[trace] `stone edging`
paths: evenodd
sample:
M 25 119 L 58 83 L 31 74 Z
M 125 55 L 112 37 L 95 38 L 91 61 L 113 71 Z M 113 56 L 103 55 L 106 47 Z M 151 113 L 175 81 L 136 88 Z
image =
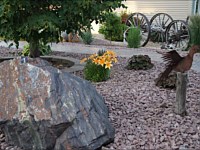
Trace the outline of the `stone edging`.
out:
M 72 67 L 68 68 L 67 67 L 64 69 L 62 69 L 62 71 L 71 72 L 79 71 L 84 69 L 85 63 L 81 64 L 80 65 L 80 60 L 70 57 L 65 57 L 52 55 L 50 56 L 39 56 L 42 58 L 50 58 L 61 59 L 70 61 L 74 63 L 74 65 Z
M 53 56 L 39 56 L 42 58 L 52 58 L 66 60 L 73 62 L 73 66 L 68 68 L 69 67 L 67 67 L 63 69 L 62 70 L 62 71 L 71 72 L 79 71 L 84 69 L 85 63 L 81 64 L 80 65 L 80 60 L 70 57 L 65 57 L 57 56 L 51 55 Z M 0 57 L 0 62 L 5 61 L 3 60 L 8 60 L 16 58 L 14 57 Z

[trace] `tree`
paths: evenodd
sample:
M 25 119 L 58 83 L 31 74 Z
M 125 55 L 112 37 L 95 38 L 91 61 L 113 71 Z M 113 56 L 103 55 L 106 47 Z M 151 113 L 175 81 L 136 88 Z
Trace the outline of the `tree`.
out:
M 104 20 L 104 12 L 110 12 L 119 7 L 125 7 L 122 3 L 123 0 L 11 0 L 0 0 L 0 36 L 7 40 L 14 40 L 18 48 L 19 43 L 18 42 L 21 38 L 27 41 L 30 45 L 30 57 L 36 57 L 40 56 L 39 49 L 39 42 L 40 40 L 45 43 L 56 39 L 57 41 L 59 40 L 60 32 L 66 30 L 69 32 L 73 30 L 77 32 L 90 27 L 91 22 L 95 20 L 96 22 Z

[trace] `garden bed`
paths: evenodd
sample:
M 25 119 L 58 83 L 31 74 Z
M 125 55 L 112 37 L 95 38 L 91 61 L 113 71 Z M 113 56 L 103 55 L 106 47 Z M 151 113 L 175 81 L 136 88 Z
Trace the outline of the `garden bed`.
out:
M 162 89 L 156 86 L 154 81 L 162 70 L 163 72 L 164 65 L 163 63 L 153 62 L 154 66 L 152 69 L 144 71 L 137 71 L 124 69 L 128 58 L 118 58 L 119 62 L 115 64 L 111 71 L 111 78 L 104 82 L 96 83 L 92 83 L 98 91 L 105 99 L 107 105 L 110 111 L 110 119 L 116 130 L 115 141 L 103 149 L 114 149 L 118 150 L 125 149 L 194 149 L 200 149 L 200 78 L 200 74 L 193 71 L 189 71 L 189 82 L 187 92 L 187 99 L 186 106 L 188 115 L 184 117 L 174 114 L 175 90 L 170 90 Z M 53 54 L 73 57 L 77 59 L 81 59 L 88 56 L 87 55 L 67 53 L 59 53 L 57 52 Z M 74 72 L 75 75 L 83 78 L 83 71 Z
M 187 93 L 187 101 L 186 105 L 187 111 L 187 116 L 181 117 L 173 112 L 175 100 L 175 90 L 170 90 L 162 89 L 156 86 L 154 81 L 157 77 L 159 73 L 163 70 L 164 64 L 153 62 L 154 66 L 152 69 L 144 71 L 127 70 L 125 67 L 128 58 L 124 58 L 120 57 L 118 63 L 114 65 L 111 71 L 111 78 L 104 82 L 96 83 L 92 83 L 104 98 L 110 112 L 109 117 L 111 122 L 115 128 L 116 132 L 115 137 L 115 141 L 102 149 L 128 150 L 129 149 L 195 149 L 200 149 L 200 78 L 200 74 L 193 71 L 189 71 L 189 83 Z M 87 54 L 81 54 L 57 52 L 53 52 L 52 55 L 65 56 L 72 57 L 77 59 L 81 59 L 87 57 Z M 77 71 L 72 73 L 81 78 L 83 78 L 83 71 Z

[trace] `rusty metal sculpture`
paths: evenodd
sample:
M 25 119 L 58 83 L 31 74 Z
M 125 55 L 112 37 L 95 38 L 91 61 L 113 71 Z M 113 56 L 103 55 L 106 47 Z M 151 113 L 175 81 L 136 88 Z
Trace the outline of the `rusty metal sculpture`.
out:
M 194 45 L 189 49 L 189 53 L 184 57 L 180 56 L 177 51 L 173 50 L 165 53 L 160 53 L 163 55 L 162 57 L 164 61 L 165 63 L 166 61 L 166 67 L 165 71 L 161 74 L 160 79 L 161 80 L 167 78 L 170 72 L 173 70 L 177 72 L 185 73 L 186 71 L 190 70 L 191 66 L 192 66 L 193 58 L 195 53 L 200 52 L 200 45 Z
M 195 53 L 200 52 L 200 45 L 194 45 L 189 49 L 189 52 L 185 57 L 181 57 L 175 50 L 164 53 L 160 53 L 164 56 L 162 56 L 163 59 L 166 63 L 166 67 L 164 71 L 159 78 L 159 82 L 165 81 L 172 70 L 176 71 L 177 72 L 176 87 L 176 97 L 175 110 L 174 110 L 176 114 L 178 114 L 182 116 L 184 116 L 187 114 L 186 107 L 186 95 L 188 78 L 187 77 L 187 71 L 190 70 L 191 67 L 193 62 L 193 58 L 195 54 Z M 167 94 L 168 96 L 168 91 Z

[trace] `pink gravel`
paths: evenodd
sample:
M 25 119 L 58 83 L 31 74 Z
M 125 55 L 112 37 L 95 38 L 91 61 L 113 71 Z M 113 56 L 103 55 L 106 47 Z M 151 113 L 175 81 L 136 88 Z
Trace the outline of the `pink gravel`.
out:
M 175 97 L 176 95 L 174 90 L 170 90 L 162 89 L 156 86 L 154 81 L 157 77 L 159 73 L 163 70 L 164 64 L 153 62 L 155 66 L 151 69 L 146 71 L 140 70 L 142 71 L 127 70 L 124 68 L 128 58 L 120 58 L 118 64 L 114 65 L 111 72 L 111 78 L 105 82 L 96 83 L 92 83 L 101 95 L 103 96 L 110 111 L 110 120 L 116 130 L 114 143 L 110 144 L 103 148 L 104 149 L 127 150 L 138 149 L 200 149 L 200 74 L 190 70 L 188 74 L 189 78 L 189 82 L 187 92 L 187 101 L 186 105 L 187 109 L 187 116 L 182 117 L 174 113 L 174 109 Z M 78 72 L 77 75 L 82 77 L 82 72 Z

